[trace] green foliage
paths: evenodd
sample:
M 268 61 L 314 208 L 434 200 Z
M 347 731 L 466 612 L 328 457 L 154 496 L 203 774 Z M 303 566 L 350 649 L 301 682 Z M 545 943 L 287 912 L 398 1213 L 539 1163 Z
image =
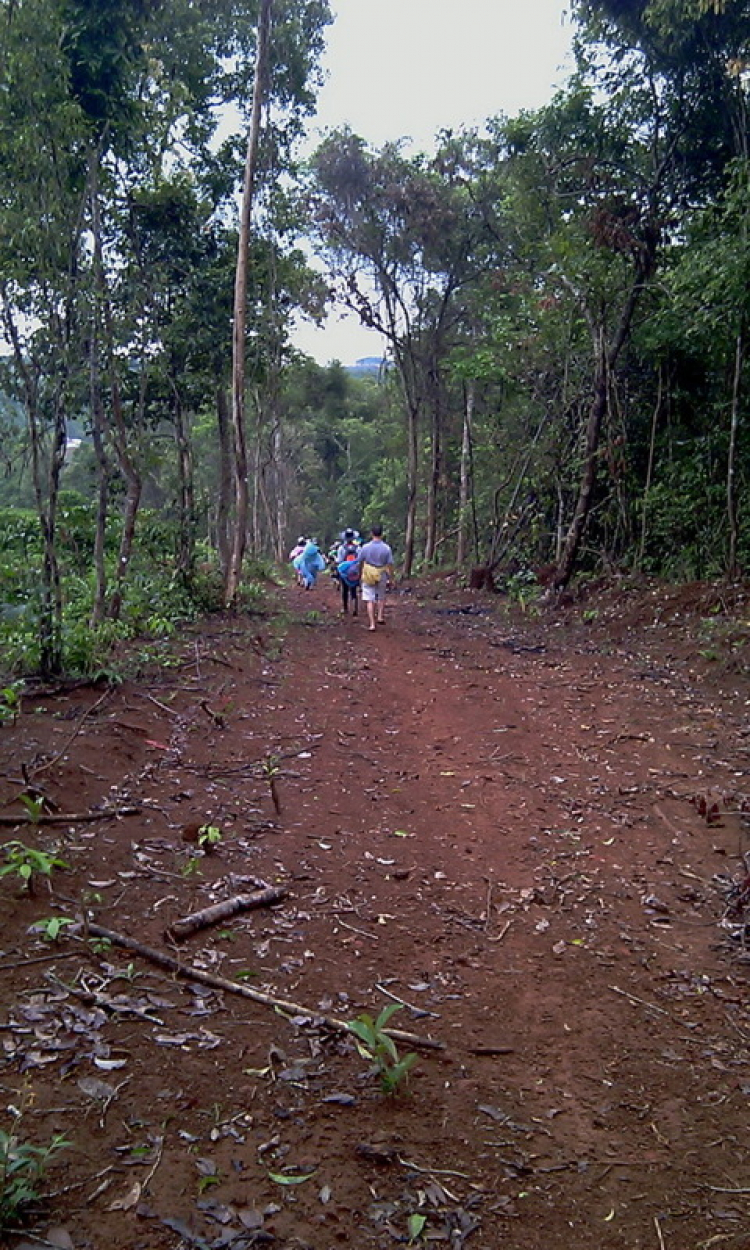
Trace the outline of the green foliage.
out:
M 35 875 L 50 877 L 54 868 L 68 868 L 67 864 L 56 856 L 55 852 L 47 852 L 29 847 L 17 839 L 3 844 L 2 849 L 5 853 L 6 862 L 0 869 L 0 878 L 14 874 L 32 892 Z
M 375 1064 L 383 1092 L 389 1095 L 395 1094 L 417 1060 L 418 1054 L 411 1052 L 400 1058 L 394 1039 L 385 1031 L 389 1021 L 395 1012 L 401 1009 L 401 1005 L 393 1003 L 383 1008 L 376 1019 L 364 1012 L 353 1021 L 348 1022 L 347 1027 L 356 1036 L 360 1053 Z
M 28 817 L 32 824 L 38 824 L 45 807 L 45 801 L 43 797 L 34 797 L 28 794 L 21 794 L 20 800 L 26 810 Z
M 21 709 L 21 694 L 25 684 L 21 680 L 10 683 L 0 690 L 0 726 L 8 722 L 14 722 Z
M 33 1206 L 43 1199 L 42 1183 L 48 1166 L 55 1156 L 70 1144 L 62 1135 L 55 1135 L 46 1146 L 36 1146 L 20 1138 L 16 1132 L 8 1133 L 0 1128 L 0 1229 L 7 1229 L 21 1220 Z
M 214 849 L 221 842 L 223 835 L 221 829 L 214 825 L 207 824 L 200 827 L 198 831 L 198 845 L 207 853 Z
M 426 1217 L 418 1213 L 413 1213 L 408 1218 L 407 1225 L 409 1244 L 412 1244 L 420 1238 L 425 1228 L 427 1221 Z
M 65 928 L 75 924 L 76 922 L 69 918 L 54 916 L 36 922 L 31 926 L 33 930 L 39 932 L 48 942 L 56 942 L 64 932 Z

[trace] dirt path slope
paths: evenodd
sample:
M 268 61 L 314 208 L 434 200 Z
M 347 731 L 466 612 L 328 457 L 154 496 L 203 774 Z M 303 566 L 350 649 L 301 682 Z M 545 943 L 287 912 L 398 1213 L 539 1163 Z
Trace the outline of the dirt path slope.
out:
M 372 635 L 360 620 L 341 619 L 331 586 L 311 593 L 284 590 L 282 622 L 219 621 L 185 639 L 178 662 L 148 685 L 40 698 L 0 737 L 3 812 L 18 812 L 23 766 L 63 813 L 137 804 L 140 813 L 107 820 L 7 828 L 8 837 L 58 851 L 68 865 L 27 899 L 12 875 L 0 882 L 6 919 L 0 968 L 5 1103 L 23 1109 L 22 1135 L 41 1142 L 59 1130 L 73 1143 L 49 1172 L 50 1218 L 80 1247 L 276 1246 L 321 1250 L 431 1243 L 478 1250 L 750 1247 L 747 1109 L 750 1091 L 747 962 L 720 923 L 748 843 L 748 689 L 730 673 L 718 678 L 680 630 L 507 615 L 501 604 L 436 587 L 397 596 L 385 628 Z M 386 1097 L 350 1038 L 330 1033 L 308 1014 L 290 1019 L 233 995 L 176 980 L 122 950 L 67 937 L 54 944 L 28 932 L 31 921 L 77 914 L 83 899 L 99 923 L 231 980 L 346 1020 L 403 999 L 393 1025 L 438 1039 L 445 1049 L 425 1051 L 395 1096 Z M 173 951 L 163 933 L 178 916 L 251 887 L 248 878 L 288 889 L 283 903 L 200 931 Z M 195 839 L 205 825 L 222 832 L 212 854 L 200 854 Z

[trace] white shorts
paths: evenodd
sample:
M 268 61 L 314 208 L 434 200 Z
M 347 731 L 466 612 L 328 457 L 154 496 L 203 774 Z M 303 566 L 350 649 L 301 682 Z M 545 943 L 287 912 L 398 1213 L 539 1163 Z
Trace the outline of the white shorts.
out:
M 387 574 L 384 572 L 378 584 L 374 586 L 369 586 L 363 583 L 361 587 L 361 595 L 363 602 L 377 602 L 385 599 L 386 593 Z

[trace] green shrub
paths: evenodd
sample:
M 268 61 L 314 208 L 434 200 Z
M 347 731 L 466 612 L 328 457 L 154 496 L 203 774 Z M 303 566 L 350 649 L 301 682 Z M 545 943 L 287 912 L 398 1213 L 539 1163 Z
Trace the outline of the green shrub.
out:
M 8 1133 L 0 1129 L 0 1228 L 6 1229 L 20 1220 L 34 1204 L 38 1203 L 43 1197 L 40 1187 L 48 1165 L 55 1155 L 70 1144 L 60 1135 L 55 1135 L 46 1146 L 35 1146 L 20 1139 L 16 1133 Z

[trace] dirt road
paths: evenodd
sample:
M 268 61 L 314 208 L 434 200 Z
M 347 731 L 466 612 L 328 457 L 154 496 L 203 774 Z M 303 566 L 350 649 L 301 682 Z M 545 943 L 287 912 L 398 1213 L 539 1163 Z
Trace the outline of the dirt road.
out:
M 746 962 L 720 922 L 749 843 L 742 809 L 749 793 L 747 682 L 702 660 L 693 630 L 647 609 L 535 617 L 436 583 L 396 597 L 382 632 L 339 614 L 333 589 L 274 592 L 284 615 L 268 621 L 227 620 L 193 631 L 148 686 L 128 682 L 97 704 L 101 691 L 40 697 L 0 739 L 5 812 L 24 763 L 63 813 L 137 804 L 141 812 L 106 821 L 20 828 L 7 835 L 58 851 L 69 866 L 27 900 L 12 877 L 1 882 L 6 915 L 2 975 L 5 1100 L 26 1103 L 22 1127 L 37 1142 L 60 1130 L 73 1143 L 49 1173 L 49 1216 L 79 1247 L 276 1246 L 321 1250 L 435 1244 L 503 1250 L 689 1250 L 750 1247 L 750 1166 L 747 1149 L 750 1037 Z M 92 951 L 74 937 L 52 944 L 27 932 L 31 920 L 75 915 L 84 896 L 99 923 L 161 950 L 174 919 L 247 888 L 249 878 L 288 889 L 283 903 L 201 931 L 173 951 L 181 961 L 346 1021 L 402 1001 L 392 1025 L 438 1040 L 389 1098 L 352 1042 L 304 1014 L 293 1020 L 226 992 L 179 982 L 116 947 Z M 214 850 L 204 856 L 195 842 L 208 825 L 221 832 Z

